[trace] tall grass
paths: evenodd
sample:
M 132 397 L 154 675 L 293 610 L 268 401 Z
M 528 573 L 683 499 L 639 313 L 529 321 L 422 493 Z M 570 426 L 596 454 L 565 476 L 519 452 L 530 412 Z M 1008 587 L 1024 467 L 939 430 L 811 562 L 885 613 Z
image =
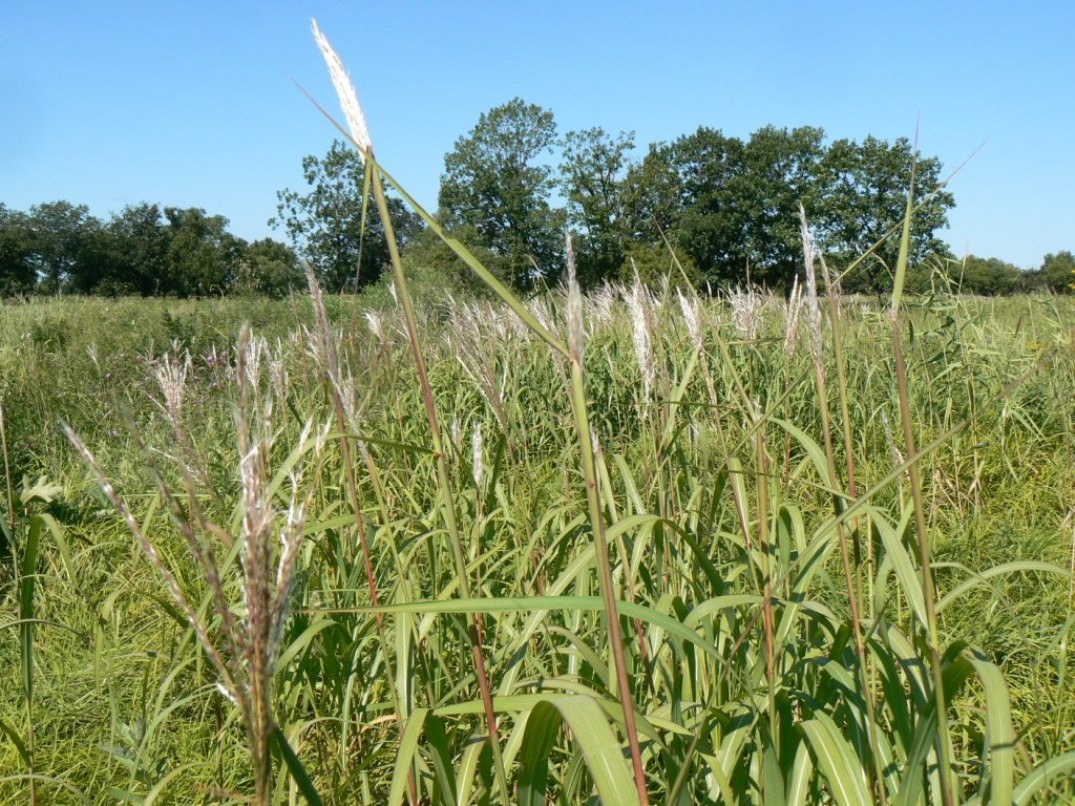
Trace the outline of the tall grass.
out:
M 423 299 L 393 253 L 394 307 L 370 313 L 358 301 L 307 297 L 243 312 L 224 302 L 162 316 L 154 303 L 109 303 L 108 310 L 73 310 L 68 302 L 10 308 L 0 334 L 0 397 L 11 492 L 6 495 L 4 597 L 19 615 L 0 624 L 0 661 L 25 681 L 0 695 L 0 792 L 10 801 L 89 801 L 309 801 L 391 803 L 1041 802 L 1075 798 L 1075 697 L 1071 692 L 1071 491 L 1075 486 L 1075 365 L 1071 301 L 1043 298 L 1002 302 L 894 295 L 887 308 L 841 297 L 823 274 L 802 305 L 746 288 L 718 300 L 634 283 L 583 297 L 573 282 L 544 298 L 518 299 L 418 208 L 491 292 L 487 300 Z M 386 186 L 409 198 L 376 159 L 365 124 L 344 101 L 377 207 L 384 214 Z M 81 327 L 79 315 L 141 322 L 127 344 L 107 328 Z M 228 344 L 246 314 L 256 327 Z M 71 443 L 57 438 L 60 419 L 71 424 Z M 64 487 L 31 483 L 41 472 Z

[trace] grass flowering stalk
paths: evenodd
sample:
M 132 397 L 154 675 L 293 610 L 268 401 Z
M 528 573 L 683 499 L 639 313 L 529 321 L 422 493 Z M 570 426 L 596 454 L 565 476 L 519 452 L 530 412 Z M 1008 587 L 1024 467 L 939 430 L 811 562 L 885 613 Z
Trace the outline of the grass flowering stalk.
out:
M 436 469 L 437 485 L 443 497 L 442 509 L 451 543 L 462 597 L 469 600 L 472 595 L 462 537 L 456 516 L 454 491 L 451 484 L 436 408 L 420 344 L 416 318 L 397 245 L 378 166 L 372 162 L 372 148 L 368 147 L 366 158 L 373 171 L 372 187 L 388 246 L 400 304 L 403 310 L 408 337 L 416 367 L 429 426 Z M 504 803 L 510 802 L 506 771 L 498 734 L 496 717 L 484 661 L 480 622 L 475 614 L 469 612 L 466 616 L 468 638 L 477 681 L 483 705 L 499 794 Z
M 922 589 L 926 615 L 926 642 L 930 656 L 930 667 L 937 717 L 937 750 L 942 795 L 945 806 L 951 806 L 955 797 L 951 778 L 950 739 L 943 674 L 942 659 L 937 638 L 937 622 L 934 590 L 931 570 L 929 538 L 925 518 L 918 461 L 909 462 L 907 470 L 914 511 Z M 892 333 L 893 355 L 905 449 L 909 457 L 916 455 L 916 444 L 911 415 L 906 366 L 902 345 L 901 304 L 910 248 L 911 226 L 914 207 L 914 163 L 913 165 L 892 293 L 890 317 Z
M 823 340 L 815 270 L 813 245 L 804 208 L 800 204 L 800 217 L 806 276 L 807 319 L 827 464 L 830 481 L 838 541 L 847 590 L 852 629 L 858 660 L 858 677 L 866 712 L 866 727 L 873 764 L 867 767 L 873 786 L 873 790 L 881 804 L 886 803 L 884 776 L 877 734 L 879 729 L 875 716 L 875 710 L 868 672 L 868 657 L 860 619 L 859 596 L 849 552 L 845 523 L 839 519 L 845 509 L 845 502 L 841 494 L 834 452 L 826 383 L 822 360 Z
M 610 644 L 621 703 L 624 713 L 624 725 L 631 753 L 633 771 L 639 802 L 645 806 L 649 801 L 634 715 L 633 700 L 628 679 L 607 539 L 592 437 L 589 420 L 583 380 L 583 354 L 584 336 L 581 293 L 574 270 L 574 260 L 569 260 L 567 315 L 569 352 L 567 356 L 570 378 L 570 402 L 579 442 L 580 454 L 586 490 L 602 596 L 607 618 Z
M 572 406 L 580 442 L 591 521 L 594 530 L 604 606 L 609 625 L 617 638 L 610 636 L 620 698 L 625 714 L 625 725 L 640 803 L 648 804 L 645 782 L 622 641 L 618 639 L 619 627 L 613 584 L 582 380 L 581 355 L 575 354 L 456 239 L 449 236 L 435 219 L 393 178 L 376 162 L 363 119 L 362 131 L 343 132 L 362 155 L 386 237 L 399 305 L 403 310 L 406 329 L 420 382 L 424 405 L 431 431 L 438 486 L 444 498 L 443 509 L 459 575 L 460 591 L 465 599 L 470 597 L 470 587 L 460 533 L 456 520 L 454 496 L 448 475 L 436 410 L 418 337 L 416 317 L 409 293 L 384 192 L 384 182 L 390 184 L 428 225 L 431 231 L 471 268 L 485 284 L 515 312 L 531 331 L 570 364 Z M 496 729 L 496 719 L 483 659 L 477 620 L 468 610 L 467 620 L 473 660 L 486 718 L 500 797 L 504 803 L 510 802 L 505 769 Z M 355 94 L 345 75 L 337 82 L 330 58 L 331 47 L 319 36 L 319 44 L 326 55 L 338 94 L 348 98 Z M 576 305 L 581 326 L 581 300 L 580 296 Z M 581 333 L 577 345 L 581 353 Z M 318 105 L 327 118 L 333 119 Z
M 339 58 L 320 30 L 315 20 L 313 24 L 314 37 L 323 55 L 350 129 L 350 139 L 357 149 L 366 169 L 365 185 L 371 187 L 384 230 L 391 260 L 398 301 L 404 313 L 405 325 L 420 384 L 432 442 L 438 487 L 443 497 L 442 507 L 452 547 L 461 593 L 464 598 L 471 598 L 468 570 L 455 510 L 455 496 L 450 482 L 436 409 L 420 344 L 416 317 L 409 293 L 385 196 L 379 168 L 374 161 L 372 145 L 357 96 Z M 466 631 L 471 648 L 472 659 L 485 713 L 499 794 L 504 803 L 510 800 L 505 769 L 497 731 L 497 724 L 481 646 L 480 626 L 475 615 L 468 613 Z
M 273 675 L 289 610 L 289 598 L 313 487 L 301 496 L 299 471 L 290 471 L 291 498 L 282 523 L 273 504 L 269 464 L 273 441 L 270 401 L 259 404 L 252 399 L 257 392 L 257 352 L 265 347 L 244 328 L 240 335 L 235 376 L 239 397 L 236 421 L 241 521 L 238 539 L 241 564 L 238 580 L 244 605 L 237 613 L 225 591 L 224 570 L 206 534 L 228 539 L 221 528 L 208 521 L 197 502 L 194 482 L 188 471 L 184 473 L 189 501 L 184 505 L 158 472 L 158 491 L 172 512 L 172 520 L 208 587 L 220 642 L 212 640 L 210 625 L 190 603 L 168 565 L 82 440 L 67 426 L 64 432 L 91 470 L 101 488 L 164 583 L 170 597 L 185 618 L 218 675 L 218 691 L 238 709 L 245 728 L 254 775 L 254 803 L 264 806 L 272 802 L 271 744 L 276 741 L 292 773 L 310 801 L 321 802 L 272 716 Z M 327 437 L 327 428 L 315 432 L 308 422 L 287 464 L 292 466 L 308 451 L 318 457 Z M 248 415 L 256 417 L 257 434 Z

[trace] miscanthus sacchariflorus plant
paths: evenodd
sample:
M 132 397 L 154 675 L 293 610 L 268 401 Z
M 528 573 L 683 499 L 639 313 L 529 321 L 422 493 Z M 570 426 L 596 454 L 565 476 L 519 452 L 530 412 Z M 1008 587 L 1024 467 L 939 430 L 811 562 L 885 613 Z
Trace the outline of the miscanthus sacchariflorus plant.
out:
M 535 599 L 470 597 L 464 590 L 471 569 L 458 564 L 460 597 L 374 609 L 379 613 L 468 614 L 493 611 L 524 618 L 526 642 L 554 613 L 600 612 L 596 646 L 580 636 L 578 615 L 565 638 L 591 669 L 588 677 L 574 663 L 527 681 L 531 698 L 520 702 L 516 629 L 498 629 L 513 652 L 500 672 L 500 700 L 489 701 L 485 669 L 476 667 L 497 784 L 502 800 L 513 754 L 518 754 L 514 796 L 541 803 L 550 788 L 571 793 L 578 782 L 553 774 L 558 736 L 575 762 L 559 768 L 588 770 L 592 791 L 608 802 L 648 802 L 651 790 L 671 802 L 754 799 L 802 802 L 826 796 L 844 803 L 963 799 L 970 795 L 1002 803 L 1044 784 L 1045 776 L 1027 776 L 1016 790 L 1015 741 L 1007 688 L 998 665 L 968 644 L 942 646 L 921 466 L 968 421 L 954 422 L 919 450 L 900 323 L 907 248 L 902 249 L 891 307 L 895 393 L 907 458 L 859 493 L 838 474 L 840 463 L 855 473 L 853 432 L 845 428 L 841 447 L 830 424 L 825 339 L 807 225 L 803 218 L 810 354 L 823 439 L 819 442 L 780 412 L 796 390 L 785 373 L 784 388 L 764 388 L 754 363 L 740 369 L 726 341 L 716 334 L 718 365 L 732 383 L 707 386 L 713 411 L 730 410 L 741 427 L 731 434 L 716 416 L 717 458 L 730 501 L 699 507 L 701 492 L 690 487 L 691 457 L 679 434 L 701 434 L 701 424 L 684 405 L 699 362 L 709 359 L 697 336 L 684 366 L 674 367 L 652 443 L 645 439 L 638 480 L 627 458 L 608 464 L 586 392 L 582 306 L 569 263 L 565 334 L 558 333 L 495 280 L 467 250 L 439 227 L 376 162 L 365 127 L 354 135 L 387 228 L 382 184 L 391 185 L 560 360 L 585 499 L 586 560 L 555 593 Z M 827 495 L 833 508 L 808 530 L 801 506 L 771 470 L 770 433 L 788 433 L 795 444 L 798 477 L 811 476 L 810 504 Z M 628 296 L 635 356 L 643 384 L 636 410 L 647 408 L 658 362 L 670 363 L 652 338 L 648 296 L 636 282 Z M 967 736 L 954 737 L 949 704 L 973 677 L 984 700 L 984 728 L 973 766 L 966 767 Z M 444 458 L 402 266 L 394 254 L 395 278 L 426 402 L 440 487 L 447 489 Z M 468 797 L 448 771 L 470 762 L 441 741 L 443 725 L 430 737 L 432 797 Z M 845 612 L 816 599 L 818 580 L 834 551 L 840 559 Z M 754 291 L 733 297 L 734 322 L 744 342 L 755 342 L 760 306 Z M 394 781 L 421 779 L 420 723 L 396 763 Z M 854 563 L 866 541 L 878 566 L 867 587 Z M 848 417 L 847 379 L 842 349 L 836 349 L 841 413 Z M 504 754 L 491 709 L 510 717 L 514 726 Z M 345 111 L 357 105 L 351 86 L 332 71 Z M 458 542 L 453 497 L 445 491 L 445 517 L 453 544 Z M 879 505 L 884 491 L 907 485 L 896 509 Z M 830 338 L 841 339 L 836 296 L 831 295 Z M 454 705 L 427 704 L 423 719 L 451 714 Z M 616 511 L 618 483 L 635 511 Z M 914 210 L 910 192 L 903 232 L 904 246 Z M 624 749 L 610 758 L 607 741 L 617 735 Z M 580 586 L 599 597 L 566 595 Z M 646 428 L 648 417 L 635 416 L 634 427 Z M 397 782 L 391 800 L 405 797 Z
M 15 307 L 0 328 L 0 382 L 15 503 L 24 471 L 37 455 L 76 511 L 55 510 L 68 544 L 72 576 L 50 531 L 41 531 L 35 576 L 21 535 L 36 512 L 17 512 L 11 578 L 32 580 L 34 628 L 0 625 L 5 669 L 33 657 L 33 692 L 0 694 L 0 719 L 21 740 L 33 720 L 32 765 L 10 739 L 0 744 L 0 793 L 23 803 L 33 774 L 39 800 L 245 801 L 270 789 L 277 800 L 386 803 L 793 802 L 1060 801 L 1071 797 L 1070 556 L 1075 396 L 1069 300 L 900 299 L 884 307 L 841 298 L 816 259 L 816 315 L 760 293 L 750 331 L 736 321 L 734 303 L 661 288 L 645 290 L 646 349 L 640 352 L 631 285 L 584 299 L 573 286 L 522 303 L 491 282 L 495 302 L 456 298 L 427 306 L 395 277 L 395 303 L 367 317 L 361 299 L 300 296 L 252 316 L 278 328 L 254 360 L 209 334 L 236 329 L 243 310 L 226 301 L 162 314 L 156 302 Z M 234 412 L 246 411 L 250 448 L 272 435 L 256 466 L 274 515 L 268 578 L 274 581 L 293 497 L 305 514 L 270 684 L 261 688 L 280 741 L 260 752 L 226 683 L 246 644 L 228 647 L 229 623 L 247 624 L 245 513 L 260 511 Z M 91 466 L 40 436 L 61 414 L 72 422 L 197 618 L 205 645 L 107 497 L 84 493 Z M 190 554 L 185 524 L 214 552 L 216 574 Z M 389 182 L 364 138 L 371 188 Z M 240 362 L 262 378 L 243 405 Z M 134 320 L 153 342 L 116 343 Z M 904 360 L 902 395 L 894 354 L 897 329 Z M 302 433 L 307 422 L 329 423 L 330 433 Z M 934 593 L 932 627 L 924 579 Z

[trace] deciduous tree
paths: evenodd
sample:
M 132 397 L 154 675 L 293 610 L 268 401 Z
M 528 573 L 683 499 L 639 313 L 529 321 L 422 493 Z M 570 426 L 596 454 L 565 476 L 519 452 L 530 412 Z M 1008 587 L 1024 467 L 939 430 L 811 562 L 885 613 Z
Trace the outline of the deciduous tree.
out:
M 937 159 L 918 156 L 906 138 L 901 138 L 892 143 L 869 136 L 860 143 L 845 139 L 835 141 L 828 147 L 821 165 L 824 196 L 817 215 L 813 216 L 822 246 L 829 254 L 836 269 L 844 266 L 865 253 L 890 230 L 896 230 L 845 280 L 844 287 L 849 290 L 880 292 L 889 287 L 899 251 L 900 236 L 898 226 L 904 217 L 914 164 L 915 198 L 921 202 L 912 219 L 910 262 L 921 262 L 930 254 L 948 256 L 947 246 L 935 236 L 937 230 L 947 226 L 947 212 L 956 204 L 950 191 L 937 190 L 941 180 L 941 162 Z
M 371 196 L 367 199 L 366 216 L 363 215 L 363 165 L 357 151 L 340 141 L 334 141 L 325 157 L 307 156 L 302 160 L 303 173 L 308 189 L 304 194 L 288 188 L 278 192 L 277 216 L 269 221 L 270 226 L 282 227 L 292 247 L 313 266 L 324 287 L 333 291 L 361 287 L 376 280 L 388 262 L 388 250 L 383 229 Z M 388 204 L 398 245 L 402 247 L 422 229 L 421 221 L 395 197 L 388 197 Z
M 1072 290 L 1071 286 L 1072 280 L 1075 275 L 1075 259 L 1071 251 L 1064 250 L 1055 254 L 1051 253 L 1044 257 L 1041 270 L 1045 282 L 1050 289 L 1059 293 L 1063 293 Z
M 614 137 L 599 128 L 568 132 L 561 141 L 562 155 L 559 171 L 559 183 L 567 202 L 567 220 L 576 235 L 575 248 L 579 281 L 585 286 L 592 286 L 599 282 L 614 279 L 630 246 L 630 227 L 627 212 L 626 179 L 634 142 L 634 133 L 621 133 Z
M 469 134 L 460 138 L 446 156 L 439 197 L 440 214 L 448 228 L 470 228 L 478 240 L 478 245 L 486 248 L 498 258 L 494 270 L 517 287 L 528 288 L 538 278 L 553 280 L 560 274 L 563 261 L 563 212 L 552 208 L 549 200 L 553 189 L 552 168 L 544 162 L 556 140 L 556 126 L 551 112 L 516 98 L 483 114 Z

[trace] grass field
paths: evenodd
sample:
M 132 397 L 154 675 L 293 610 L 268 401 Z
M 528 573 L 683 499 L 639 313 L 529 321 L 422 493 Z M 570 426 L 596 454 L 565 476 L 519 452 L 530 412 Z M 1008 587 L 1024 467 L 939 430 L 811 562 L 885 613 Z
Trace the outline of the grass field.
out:
M 328 299 L 322 323 L 309 296 L 283 301 L 59 300 L 3 307 L 0 319 L 0 385 L 6 465 L 0 637 L 0 798 L 9 803 L 208 802 L 322 797 L 326 802 L 523 803 L 738 802 L 981 801 L 1062 802 L 1075 799 L 1075 685 L 1071 684 L 1075 510 L 1075 303 L 1065 298 L 924 298 L 907 300 L 900 344 L 908 385 L 901 396 L 889 311 L 868 300 L 822 300 L 822 351 L 815 354 L 809 309 L 754 293 L 713 300 L 637 287 L 605 290 L 575 304 L 554 293 L 525 303 L 537 327 L 568 348 L 567 358 L 499 302 L 418 297 L 415 320 L 425 369 L 419 371 L 400 307 L 363 308 L 363 298 Z M 943 681 L 944 718 L 938 719 L 934 665 Z M 81 456 L 63 423 L 86 445 Z

